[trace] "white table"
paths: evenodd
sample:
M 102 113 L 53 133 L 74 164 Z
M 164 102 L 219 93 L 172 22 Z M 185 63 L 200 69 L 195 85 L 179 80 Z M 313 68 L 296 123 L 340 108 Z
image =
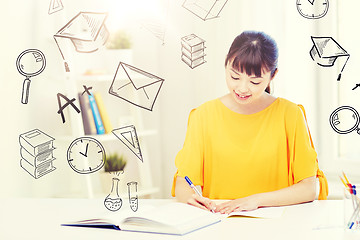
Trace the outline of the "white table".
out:
M 244 240 L 249 239 L 254 240 L 258 239 L 295 240 L 314 239 L 318 240 L 325 239 L 360 239 L 360 233 L 350 235 L 342 229 L 343 219 L 343 202 L 339 200 L 316 201 L 309 203 L 286 207 L 282 217 L 275 219 L 233 218 L 227 218 L 221 222 L 188 234 L 184 236 L 176 236 L 157 234 L 127 232 L 105 229 L 70 227 L 59 226 L 62 223 L 77 220 L 82 220 L 90 217 L 101 216 L 110 212 L 103 207 L 103 199 L 0 199 L 0 240 L 19 239 L 89 239 L 124 239 L 128 240 L 155 239 L 194 239 L 198 240 L 215 239 L 239 239 Z M 139 209 L 144 204 L 160 205 L 175 200 L 167 199 L 139 199 Z M 127 199 L 123 199 L 125 208 Z

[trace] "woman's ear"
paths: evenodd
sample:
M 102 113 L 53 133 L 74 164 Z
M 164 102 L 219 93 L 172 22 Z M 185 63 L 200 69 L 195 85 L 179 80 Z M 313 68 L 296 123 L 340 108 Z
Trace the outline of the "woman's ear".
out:
M 278 71 L 277 67 L 275 70 L 274 69 L 271 75 L 271 80 L 275 77 Z

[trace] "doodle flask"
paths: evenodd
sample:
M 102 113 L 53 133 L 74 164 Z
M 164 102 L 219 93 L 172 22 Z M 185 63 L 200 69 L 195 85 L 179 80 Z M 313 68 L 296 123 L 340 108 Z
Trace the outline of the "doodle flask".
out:
M 116 211 L 120 209 L 122 205 L 122 200 L 118 192 L 118 184 L 120 180 L 117 178 L 112 178 L 112 186 L 110 194 L 105 198 L 104 203 L 105 207 L 109 210 L 112 211 Z

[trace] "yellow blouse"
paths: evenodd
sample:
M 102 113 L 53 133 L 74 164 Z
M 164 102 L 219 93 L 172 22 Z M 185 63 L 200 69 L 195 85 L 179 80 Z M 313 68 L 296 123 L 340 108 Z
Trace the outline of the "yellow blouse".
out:
M 175 162 L 177 169 L 173 182 L 172 195 L 175 195 L 176 176 L 188 176 L 194 184 L 202 186 L 203 196 L 213 199 L 233 199 L 245 197 L 257 193 L 273 191 L 290 186 L 308 177 L 315 176 L 317 169 L 317 155 L 311 144 L 304 116 L 299 106 L 283 98 L 277 98 L 272 104 L 263 110 L 254 114 L 245 115 L 234 112 L 228 108 L 218 99 L 207 102 L 192 110 L 189 117 L 187 133 L 183 147 L 176 156 Z

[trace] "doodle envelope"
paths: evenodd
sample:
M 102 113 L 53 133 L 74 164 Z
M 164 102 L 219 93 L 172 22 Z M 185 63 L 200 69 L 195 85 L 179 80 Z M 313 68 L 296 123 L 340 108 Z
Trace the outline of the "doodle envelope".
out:
M 161 87 L 163 83 L 164 79 L 158 77 L 135 67 L 122 62 L 120 62 L 117 69 L 112 83 L 109 90 L 109 93 L 139 107 L 152 111 L 154 104 L 159 93 Z

